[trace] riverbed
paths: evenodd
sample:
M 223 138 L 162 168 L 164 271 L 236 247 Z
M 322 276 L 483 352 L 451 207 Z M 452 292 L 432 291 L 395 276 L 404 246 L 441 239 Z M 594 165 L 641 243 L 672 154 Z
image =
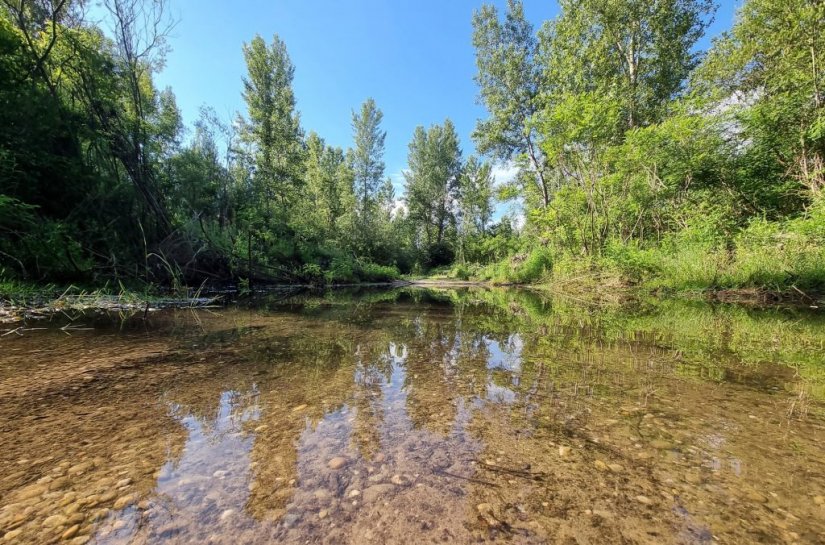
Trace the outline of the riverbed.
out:
M 0 339 L 0 542 L 20 544 L 244 544 L 271 543 L 368 544 L 433 543 L 670 544 L 825 543 L 825 314 L 803 309 L 751 308 L 686 301 L 645 301 L 602 307 L 521 290 L 460 287 L 333 291 L 266 298 L 248 304 L 208 309 L 170 309 L 144 314 L 89 313 L 40 319 Z

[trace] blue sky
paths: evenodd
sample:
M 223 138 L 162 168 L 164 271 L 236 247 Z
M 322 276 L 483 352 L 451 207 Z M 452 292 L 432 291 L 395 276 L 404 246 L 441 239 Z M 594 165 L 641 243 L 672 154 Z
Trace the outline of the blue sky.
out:
M 257 33 L 269 41 L 275 32 L 284 40 L 296 69 L 294 87 L 304 129 L 317 131 L 328 143 L 346 148 L 351 144 L 351 111 L 372 95 L 384 113 L 387 173 L 397 182 L 400 196 L 401 172 L 406 165 L 407 145 L 416 126 L 439 123 L 448 117 L 455 123 L 461 137 L 465 157 L 474 151 L 470 136 L 477 119 L 485 116 L 483 108 L 476 104 L 475 65 L 471 37 L 471 16 L 483 0 L 239 0 L 232 2 L 213 0 L 172 0 L 172 11 L 178 22 L 172 34 L 165 69 L 156 77 L 158 86 L 172 86 L 186 122 L 191 127 L 201 105 L 213 106 L 223 118 L 231 119 L 236 111 L 244 112 L 241 90 L 245 69 L 241 47 Z M 555 1 L 524 0 L 526 14 L 536 27 L 559 12 Z M 719 0 L 720 10 L 708 36 L 715 35 L 731 26 L 738 0 Z M 506 0 L 493 1 L 503 10 Z

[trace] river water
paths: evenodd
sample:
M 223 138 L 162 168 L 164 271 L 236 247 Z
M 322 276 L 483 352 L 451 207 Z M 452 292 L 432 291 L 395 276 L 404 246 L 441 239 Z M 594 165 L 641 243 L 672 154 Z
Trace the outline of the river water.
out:
M 78 315 L 67 329 L 65 316 L 26 324 L 29 330 L 0 337 L 0 542 L 20 544 L 233 544 L 282 543 L 366 544 L 431 543 L 674 544 L 825 543 L 825 316 L 798 309 L 758 309 L 673 301 L 602 307 L 518 290 L 408 288 L 389 291 L 333 292 L 264 299 L 254 305 L 202 310 L 169 310 L 134 316 Z

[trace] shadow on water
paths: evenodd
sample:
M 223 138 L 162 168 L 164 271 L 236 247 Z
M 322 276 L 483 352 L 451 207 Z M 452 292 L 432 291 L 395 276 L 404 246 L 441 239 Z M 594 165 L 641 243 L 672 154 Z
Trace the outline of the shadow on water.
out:
M 635 304 L 631 307 L 587 307 L 565 299 L 517 289 L 406 289 L 333 291 L 258 298 L 253 305 L 213 310 L 168 310 L 135 321 L 96 315 L 69 335 L 54 326 L 0 340 L 0 506 L 0 539 L 15 543 L 372 543 L 470 542 L 547 543 L 821 543 L 825 536 L 825 317 L 795 309 L 753 309 L 679 301 Z

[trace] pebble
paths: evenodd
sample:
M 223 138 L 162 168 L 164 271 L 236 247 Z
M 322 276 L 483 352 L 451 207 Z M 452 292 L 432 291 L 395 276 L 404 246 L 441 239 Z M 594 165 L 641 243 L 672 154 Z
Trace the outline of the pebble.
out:
M 650 446 L 656 449 L 660 450 L 664 450 L 672 448 L 672 443 L 665 440 L 660 439 L 656 439 L 649 442 Z
M 482 503 L 477 505 L 477 510 L 482 519 L 491 527 L 498 527 L 502 524 L 495 518 L 492 505 L 488 503 Z
M 817 505 L 825 505 L 825 496 L 815 496 L 813 499 L 814 503 Z
M 133 503 L 134 503 L 134 497 L 131 495 L 127 495 L 121 497 L 116 500 L 113 506 L 113 510 L 119 510 L 124 508 Z
M 221 521 L 224 521 L 230 518 L 235 514 L 235 510 L 233 509 L 227 509 L 221 513 L 220 518 Z
M 61 515 L 53 515 L 46 518 L 43 522 L 43 526 L 48 528 L 52 528 L 65 525 L 67 521 L 66 517 Z
M 604 461 L 600 460 L 596 460 L 594 463 L 595 468 L 600 471 L 605 471 L 603 472 L 609 471 L 609 467 L 608 466 Z
M 298 412 L 303 410 L 307 408 L 307 404 L 302 404 L 297 406 L 292 409 L 292 412 Z
M 21 500 L 25 500 L 33 498 L 41 495 L 48 491 L 48 483 L 44 483 L 39 485 L 32 485 L 22 489 L 18 495 L 17 499 Z
M 624 469 L 622 465 L 615 463 L 611 463 L 613 464 L 608 464 L 608 468 L 613 472 L 618 473 L 620 473 L 624 471 Z
M 571 451 L 571 447 L 567 446 L 559 446 L 558 450 L 559 456 L 564 457 L 568 455 Z
M 348 461 L 346 458 L 338 456 L 331 459 L 328 463 L 328 467 L 333 470 L 337 470 L 342 468 L 347 465 Z
M 649 498 L 643 495 L 639 495 L 634 498 L 641 504 L 649 506 L 653 504 L 653 501 Z
M 378 484 L 369 487 L 364 490 L 363 495 L 363 501 L 366 503 L 371 503 L 379 499 L 383 496 L 391 492 L 395 487 L 391 484 Z
M 358 496 L 362 493 L 359 490 L 355 489 L 356 490 L 352 490 L 349 494 L 349 497 L 353 498 Z
M 23 530 L 21 529 L 17 529 L 6 532 L 4 536 L 4 541 L 11 542 L 13 542 L 15 538 L 19 537 L 23 532 Z
M 319 519 L 323 520 L 324 519 L 329 515 L 329 511 L 327 509 L 323 509 L 319 511 L 318 515 Z
M 747 491 L 745 495 L 748 500 L 760 503 L 765 503 L 768 501 L 767 497 L 755 491 Z
M 62 534 L 61 539 L 68 540 L 73 538 L 79 533 L 80 527 L 79 523 L 69 528 Z
M 407 486 L 410 484 L 410 480 L 404 475 L 395 474 L 390 479 L 391 483 L 397 486 Z

